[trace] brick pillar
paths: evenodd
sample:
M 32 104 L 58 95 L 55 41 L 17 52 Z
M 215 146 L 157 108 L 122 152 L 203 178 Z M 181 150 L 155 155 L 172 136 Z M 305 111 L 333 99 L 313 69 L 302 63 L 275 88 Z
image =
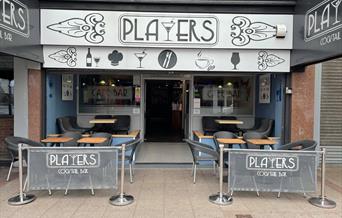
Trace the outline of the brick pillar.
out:
M 305 72 L 301 73 L 292 73 L 292 103 L 291 110 L 291 141 L 306 139 L 313 139 L 314 127 L 314 99 L 315 77 L 315 65 L 311 65 L 306 67 Z
M 37 70 L 29 69 L 28 72 L 28 124 L 29 128 L 28 130 L 29 138 L 36 141 L 40 141 L 42 135 L 43 111 L 42 103 L 43 101 L 43 74 L 41 70 Z
M 10 159 L 7 149 L 7 145 L 5 144 L 4 139 L 8 136 L 13 136 L 13 127 L 14 125 L 13 116 L 3 116 L 5 117 L 0 117 L 0 160 L 5 160 Z

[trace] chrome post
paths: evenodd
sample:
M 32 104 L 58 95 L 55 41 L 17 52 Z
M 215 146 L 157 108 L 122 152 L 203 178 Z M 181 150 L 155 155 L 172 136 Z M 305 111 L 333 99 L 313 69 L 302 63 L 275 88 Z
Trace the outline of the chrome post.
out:
M 22 147 L 22 143 L 18 144 L 18 148 L 19 174 L 19 195 L 13 197 L 7 200 L 9 205 L 14 205 L 14 206 L 27 204 L 35 200 L 36 198 L 36 196 L 31 194 L 25 194 L 23 191 L 23 166 Z
M 224 145 L 222 144 L 219 145 L 220 150 L 219 159 L 219 192 L 218 194 L 214 194 L 210 196 L 209 197 L 209 201 L 215 204 L 222 205 L 228 205 L 232 204 L 233 200 L 233 198 L 223 193 L 223 155 Z
M 336 205 L 335 201 L 331 200 L 326 198 L 325 191 L 325 164 L 326 152 L 326 148 L 322 148 L 322 152 L 321 171 L 321 195 L 318 197 L 313 197 L 308 200 L 311 204 L 318 207 L 327 209 L 331 209 L 336 207 Z
M 134 202 L 134 197 L 131 195 L 126 195 L 124 192 L 124 173 L 125 155 L 125 144 L 123 144 L 122 147 L 122 151 L 121 170 L 121 179 L 120 190 L 120 194 L 118 195 L 113 196 L 109 199 L 110 203 L 111 204 L 117 206 L 123 206 L 128 205 Z

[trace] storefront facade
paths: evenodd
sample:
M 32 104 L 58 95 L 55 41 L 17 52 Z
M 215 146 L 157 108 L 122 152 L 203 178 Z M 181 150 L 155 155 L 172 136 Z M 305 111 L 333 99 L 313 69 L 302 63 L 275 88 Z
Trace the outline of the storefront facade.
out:
M 282 137 L 284 129 L 284 99 L 286 74 L 290 72 L 290 52 L 292 48 L 292 34 L 293 16 L 289 14 L 285 15 L 273 14 L 231 14 L 217 13 L 213 14 L 201 13 L 185 14 L 181 13 L 155 12 L 110 11 L 96 10 L 91 11 L 69 10 L 41 9 L 41 40 L 44 50 L 44 66 L 47 70 L 47 102 L 57 100 L 65 108 L 71 107 L 74 111 L 66 111 L 64 115 L 77 114 L 79 124 L 89 125 L 89 120 L 97 114 L 123 114 L 131 116 L 132 129 L 141 129 L 143 134 L 148 133 L 148 113 L 159 105 L 149 104 L 149 97 L 153 95 L 152 99 L 158 98 L 152 90 L 148 94 L 149 86 L 158 83 L 166 87 L 172 85 L 180 89 L 178 94 L 174 89 L 169 103 L 173 105 L 173 114 L 180 110 L 182 114 L 178 125 L 182 127 L 184 137 L 192 137 L 192 130 L 202 130 L 201 120 L 203 116 L 226 116 L 233 115 L 244 121 L 244 128 L 253 126 L 255 117 L 268 117 L 275 120 L 274 135 Z M 59 82 L 57 77 L 61 78 L 61 74 L 73 74 L 73 95 L 71 101 L 62 101 L 59 95 L 60 91 L 54 88 Z M 59 108 L 52 104 L 47 104 L 47 123 L 47 134 L 54 132 L 54 119 L 62 114 L 49 108 Z M 271 81 L 266 92 L 262 93 L 260 77 L 266 81 Z M 176 81 L 168 84 L 160 81 Z M 160 88 L 154 92 L 163 92 Z

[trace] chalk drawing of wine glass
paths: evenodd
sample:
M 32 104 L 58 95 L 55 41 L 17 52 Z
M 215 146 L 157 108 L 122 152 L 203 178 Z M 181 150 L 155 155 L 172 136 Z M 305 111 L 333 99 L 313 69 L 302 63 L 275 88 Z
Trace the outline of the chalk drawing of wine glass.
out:
M 100 57 L 94 57 L 94 62 L 95 60 L 96 67 L 98 67 L 98 64 L 100 60 Z

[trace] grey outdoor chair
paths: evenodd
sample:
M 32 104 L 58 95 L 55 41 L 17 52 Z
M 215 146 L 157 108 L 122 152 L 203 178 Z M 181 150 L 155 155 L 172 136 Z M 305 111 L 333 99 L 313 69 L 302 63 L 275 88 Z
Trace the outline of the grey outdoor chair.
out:
M 301 140 L 293 142 L 281 146 L 276 150 L 288 150 L 315 151 L 318 145 L 316 141 L 312 140 Z M 303 170 L 303 168 L 302 168 L 297 172 L 288 172 L 293 175 L 292 176 L 295 174 L 299 177 L 300 181 L 303 191 L 304 196 L 306 195 L 303 183 L 301 176 L 301 170 Z M 283 181 L 283 177 L 280 182 L 280 186 L 278 194 L 278 199 L 280 196 L 280 194 L 282 189 Z M 311 167 L 312 166 L 307 166 L 312 178 L 313 178 L 313 173 Z
M 256 132 L 261 134 L 267 136 L 267 137 L 271 135 L 272 131 L 273 131 L 274 121 L 273 119 L 272 119 L 265 118 L 260 121 L 260 126 L 257 128 L 253 130 L 248 130 L 247 133 L 252 132 Z
M 77 141 L 82 138 L 82 134 L 78 132 L 66 132 L 61 136 L 65 137 L 69 137 L 73 139 L 72 140 L 68 142 L 63 143 L 63 147 L 77 147 L 78 145 Z
M 130 128 L 131 117 L 128 115 L 116 115 L 112 117 L 117 120 L 116 121 L 113 126 L 112 129 L 113 133 L 118 134 L 128 134 L 128 132 Z
M 189 145 L 193 158 L 193 165 L 192 169 L 193 181 L 194 185 L 196 182 L 196 175 L 197 165 L 199 162 L 200 161 L 212 161 L 216 164 L 219 160 L 219 153 L 214 149 L 210 146 L 193 140 L 187 139 L 184 141 Z M 199 156 L 199 152 L 203 153 L 201 154 L 206 154 L 206 156 Z
M 219 153 L 219 144 L 217 140 L 217 138 L 237 138 L 239 137 L 232 132 L 226 131 L 220 131 L 215 133 L 213 134 L 215 135 L 213 135 L 216 148 L 216 149 Z
M 7 148 L 11 157 L 11 162 L 9 171 L 7 176 L 6 181 L 9 181 L 11 172 L 13 167 L 14 162 L 18 160 L 18 146 L 20 143 L 25 144 L 29 146 L 38 147 L 45 147 L 44 144 L 25 138 L 21 137 L 12 136 L 8 136 L 4 140 L 7 146 Z M 24 160 L 27 160 L 27 153 L 25 149 L 23 152 L 23 156 Z
M 115 146 L 121 146 L 124 144 L 126 145 L 125 149 L 125 160 L 128 161 L 129 165 L 130 181 L 130 183 L 133 183 L 134 171 L 135 157 L 135 153 L 138 146 L 142 141 L 142 139 L 139 138 L 132 140 L 128 142 L 125 142 L 121 144 Z M 119 160 L 121 160 L 121 151 L 119 154 Z
M 247 132 L 243 134 L 243 138 L 246 142 L 247 149 L 260 149 L 260 147 L 247 142 L 248 139 L 267 139 L 267 136 L 263 135 L 262 133 L 256 132 Z
M 219 131 L 219 125 L 220 124 L 216 123 L 215 119 L 219 119 L 219 117 L 202 116 L 202 128 L 205 136 L 206 135 L 212 135 L 216 132 Z
M 301 140 L 297 141 L 280 146 L 277 150 L 303 150 L 312 151 L 316 150 L 317 144 L 317 142 L 313 140 Z

